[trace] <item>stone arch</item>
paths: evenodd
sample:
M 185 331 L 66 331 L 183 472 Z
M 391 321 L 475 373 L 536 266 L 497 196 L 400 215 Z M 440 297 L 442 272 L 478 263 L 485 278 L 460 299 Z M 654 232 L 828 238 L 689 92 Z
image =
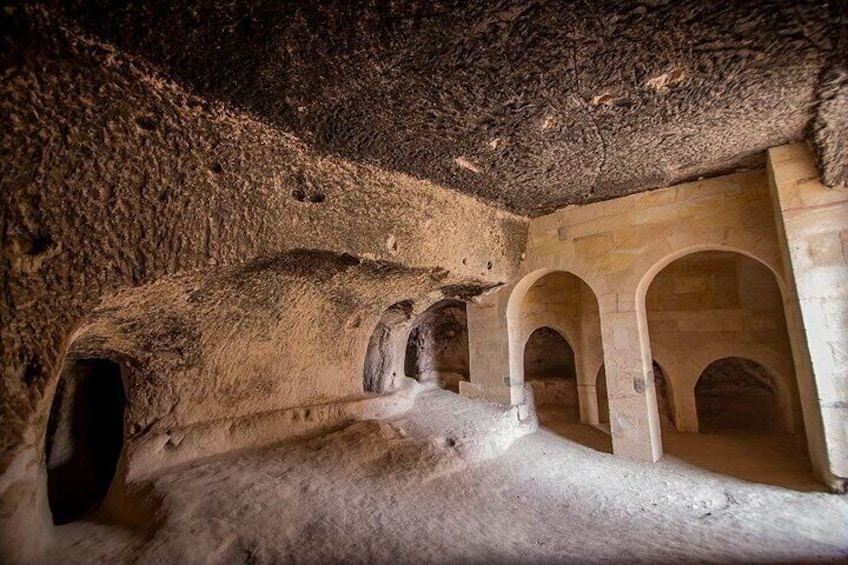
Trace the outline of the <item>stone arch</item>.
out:
M 717 359 L 708 364 L 699 375 L 694 388 L 699 426 L 699 430 L 703 432 L 735 430 L 754 431 L 789 431 L 780 417 L 783 412 L 780 401 L 779 378 L 763 365 L 755 361 L 743 357 L 731 356 Z
M 777 377 L 775 383 L 783 421 L 787 430 L 793 430 L 800 419 L 800 401 L 796 402 L 793 359 L 788 335 L 775 335 L 778 345 L 785 343 L 785 354 L 774 350 L 775 344 L 759 342 L 759 337 L 750 337 L 746 326 L 737 331 L 726 324 L 718 324 L 718 329 L 698 335 L 698 341 L 687 343 L 685 359 L 678 360 L 668 345 L 662 346 L 657 336 L 668 331 L 650 327 L 650 348 L 657 351 L 677 365 L 673 398 L 676 404 L 677 426 L 682 431 L 698 431 L 698 419 L 695 409 L 694 389 L 701 373 L 711 363 L 717 359 L 736 356 L 748 358 L 761 364 Z M 767 260 L 770 254 L 752 251 L 733 246 L 708 243 L 701 245 L 692 245 L 667 254 L 651 266 L 641 281 L 637 293 L 637 307 L 647 324 L 648 312 L 648 294 L 660 274 L 674 263 L 704 252 L 720 252 L 715 259 L 723 260 L 728 257 L 745 258 L 736 267 L 735 291 L 740 304 L 733 306 L 721 305 L 713 308 L 732 311 L 739 317 L 747 307 L 777 313 L 778 325 L 774 327 L 779 329 L 786 319 L 786 288 L 783 280 L 778 274 L 779 263 Z M 753 280 L 758 280 L 775 296 L 771 306 L 745 306 L 743 289 L 746 278 L 739 275 L 741 266 L 749 273 L 752 267 L 761 274 Z M 692 307 L 681 307 L 679 311 L 695 313 L 702 309 L 694 303 Z M 651 315 L 656 316 L 660 312 L 672 313 L 677 308 L 651 309 Z M 673 319 L 657 320 L 652 317 L 652 323 L 673 324 Z M 749 234 L 751 246 L 760 240 Z M 774 315 L 768 321 L 774 325 Z M 661 293 L 652 299 L 667 295 Z M 683 333 L 692 331 L 680 329 Z
M 597 293 L 584 278 L 570 271 L 549 269 L 536 269 L 518 282 L 513 289 L 508 300 L 506 311 L 509 347 L 509 366 L 510 382 L 514 390 L 520 390 L 524 383 L 524 346 L 531 333 L 541 326 L 551 327 L 563 336 L 573 348 L 577 365 L 577 380 L 583 382 L 593 382 L 586 368 L 590 364 L 602 363 L 602 349 L 600 343 L 600 325 Z M 565 317 L 552 312 L 540 314 L 536 321 L 525 319 L 524 312 L 525 300 L 529 292 L 547 277 L 569 277 L 575 280 L 581 293 L 586 296 L 585 301 L 590 307 L 593 318 L 597 319 L 591 331 L 596 342 L 588 346 L 582 334 L 585 325 L 578 320 L 573 321 L 571 328 L 565 322 Z M 513 403 L 517 400 L 513 394 Z
M 84 518 L 97 509 L 104 501 L 114 481 L 124 447 L 127 398 L 127 388 L 125 380 L 126 364 L 106 357 L 67 358 L 56 386 L 46 430 L 44 447 L 47 482 L 47 498 L 54 524 L 64 524 Z
M 786 285 L 782 275 L 779 249 L 776 243 L 768 245 L 768 253 L 755 251 L 765 245 L 766 240 L 754 233 L 743 230 L 732 230 L 735 235 L 731 243 L 725 243 L 724 230 L 717 230 L 722 236 L 712 243 L 708 240 L 698 243 L 693 243 L 671 250 L 667 244 L 658 244 L 651 250 L 645 253 L 645 258 L 634 270 L 638 279 L 636 286 L 635 301 L 638 311 L 644 312 L 647 293 L 656 276 L 671 263 L 686 256 L 705 251 L 722 251 L 742 255 L 763 265 L 771 271 L 785 303 L 786 299 Z
M 403 363 L 407 330 L 413 312 L 413 303 L 409 299 L 389 306 L 380 317 L 369 339 L 366 351 L 363 375 L 363 388 L 364 392 L 383 393 L 394 388 L 396 376 L 403 374 Z

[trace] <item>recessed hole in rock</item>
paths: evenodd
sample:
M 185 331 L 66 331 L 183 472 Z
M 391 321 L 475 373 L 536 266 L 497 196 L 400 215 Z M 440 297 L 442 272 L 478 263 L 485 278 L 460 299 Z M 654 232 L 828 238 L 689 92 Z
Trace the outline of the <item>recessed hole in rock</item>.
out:
M 63 372 L 55 394 L 48 425 L 45 449 L 46 459 L 48 500 L 54 523 L 60 525 L 84 518 L 96 510 L 104 499 L 112 483 L 123 446 L 124 430 L 124 415 L 126 400 L 120 367 L 117 363 L 104 359 L 83 359 L 69 362 Z
M 465 303 L 452 299 L 445 299 L 434 304 L 416 319 L 407 339 L 404 371 L 407 376 L 422 382 L 436 383 L 439 387 L 455 392 L 459 392 L 459 382 L 469 380 L 469 357 L 468 334 Z
M 151 116 L 139 116 L 134 120 L 138 127 L 146 131 L 151 131 L 157 128 L 158 123 L 155 117 Z

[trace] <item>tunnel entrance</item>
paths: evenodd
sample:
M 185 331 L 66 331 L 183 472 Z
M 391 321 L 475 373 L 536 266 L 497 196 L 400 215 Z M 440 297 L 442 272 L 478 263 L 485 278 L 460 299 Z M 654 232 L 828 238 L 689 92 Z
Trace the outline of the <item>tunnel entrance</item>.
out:
M 564 407 L 572 421 L 579 421 L 579 404 L 574 351 L 566 339 L 555 330 L 549 327 L 541 327 L 533 331 L 525 344 L 524 365 L 525 381 L 532 386 L 536 406 L 556 405 Z
M 56 391 L 48 424 L 45 449 L 46 455 L 48 500 L 54 524 L 61 525 L 81 519 L 97 509 L 106 496 L 112 482 L 123 446 L 126 399 L 120 367 L 117 363 L 104 359 L 75 360 L 64 370 Z
M 414 323 L 407 339 L 404 371 L 406 375 L 423 383 L 432 383 L 454 392 L 459 392 L 459 381 L 469 381 L 469 357 L 468 334 L 465 303 L 450 299 L 439 301 L 423 312 Z
M 695 398 L 700 432 L 748 431 L 774 433 L 784 432 L 783 417 L 774 381 L 765 368 L 754 361 L 737 357 L 730 357 L 714 361 L 703 371 L 695 387 Z

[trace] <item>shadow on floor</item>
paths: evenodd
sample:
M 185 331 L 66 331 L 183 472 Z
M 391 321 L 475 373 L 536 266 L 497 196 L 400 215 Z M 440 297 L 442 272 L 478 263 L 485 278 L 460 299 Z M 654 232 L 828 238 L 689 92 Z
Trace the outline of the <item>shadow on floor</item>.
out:
M 777 486 L 800 491 L 826 491 L 824 487 L 815 479 L 807 452 L 800 438 L 789 434 L 741 433 L 737 432 L 707 433 L 683 433 L 670 428 L 663 428 L 663 445 L 666 459 L 670 457 L 691 465 L 716 473 L 731 476 L 751 482 Z
M 606 432 L 600 429 L 580 423 L 576 407 L 570 407 L 554 405 L 543 405 L 535 407 L 540 426 L 545 428 L 554 433 L 574 442 L 601 452 L 612 453 L 612 443 L 610 435 Z
M 750 482 L 776 486 L 806 492 L 823 492 L 827 490 L 814 477 L 808 455 L 801 439 L 793 435 L 783 434 L 723 432 L 719 433 L 684 433 L 664 425 L 662 431 L 664 460 L 670 462 L 677 461 L 715 473 L 726 475 Z M 564 438 L 600 452 L 612 453 L 612 442 L 609 433 L 600 428 L 580 423 L 576 408 L 553 405 L 536 406 L 540 426 Z

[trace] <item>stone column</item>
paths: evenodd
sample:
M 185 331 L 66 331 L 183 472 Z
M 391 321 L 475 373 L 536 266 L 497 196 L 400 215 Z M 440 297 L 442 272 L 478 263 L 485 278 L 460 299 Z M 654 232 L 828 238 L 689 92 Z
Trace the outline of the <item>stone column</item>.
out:
M 631 458 L 656 462 L 662 455 L 661 436 L 646 319 L 645 314 L 634 311 L 622 311 L 602 305 L 600 315 L 610 413 L 610 425 L 614 454 Z
M 595 425 L 599 424 L 599 414 L 597 398 L 597 392 L 595 384 L 582 384 L 578 382 L 578 393 L 580 420 L 582 424 Z
M 523 399 L 514 398 L 521 390 L 520 385 L 512 388 L 509 374 L 510 358 L 508 329 L 506 319 L 499 311 L 497 295 L 506 293 L 497 293 L 480 298 L 479 303 L 467 303 L 467 317 L 469 348 L 469 365 L 470 383 L 460 382 L 460 394 L 474 398 L 482 398 L 502 404 L 519 404 Z
M 675 396 L 675 405 L 676 427 L 678 431 L 683 432 L 697 433 L 699 431 L 697 411 L 694 389 L 695 387 L 691 386 L 684 390 Z M 689 382 L 691 381 L 681 379 L 681 382 Z M 697 375 L 694 380 L 697 381 Z
M 810 148 L 804 143 L 769 149 L 769 178 L 779 237 L 783 246 L 786 286 L 785 307 L 810 454 L 816 475 L 834 490 L 844 490 L 848 484 L 848 346 L 848 191 L 830 189 L 821 184 Z

